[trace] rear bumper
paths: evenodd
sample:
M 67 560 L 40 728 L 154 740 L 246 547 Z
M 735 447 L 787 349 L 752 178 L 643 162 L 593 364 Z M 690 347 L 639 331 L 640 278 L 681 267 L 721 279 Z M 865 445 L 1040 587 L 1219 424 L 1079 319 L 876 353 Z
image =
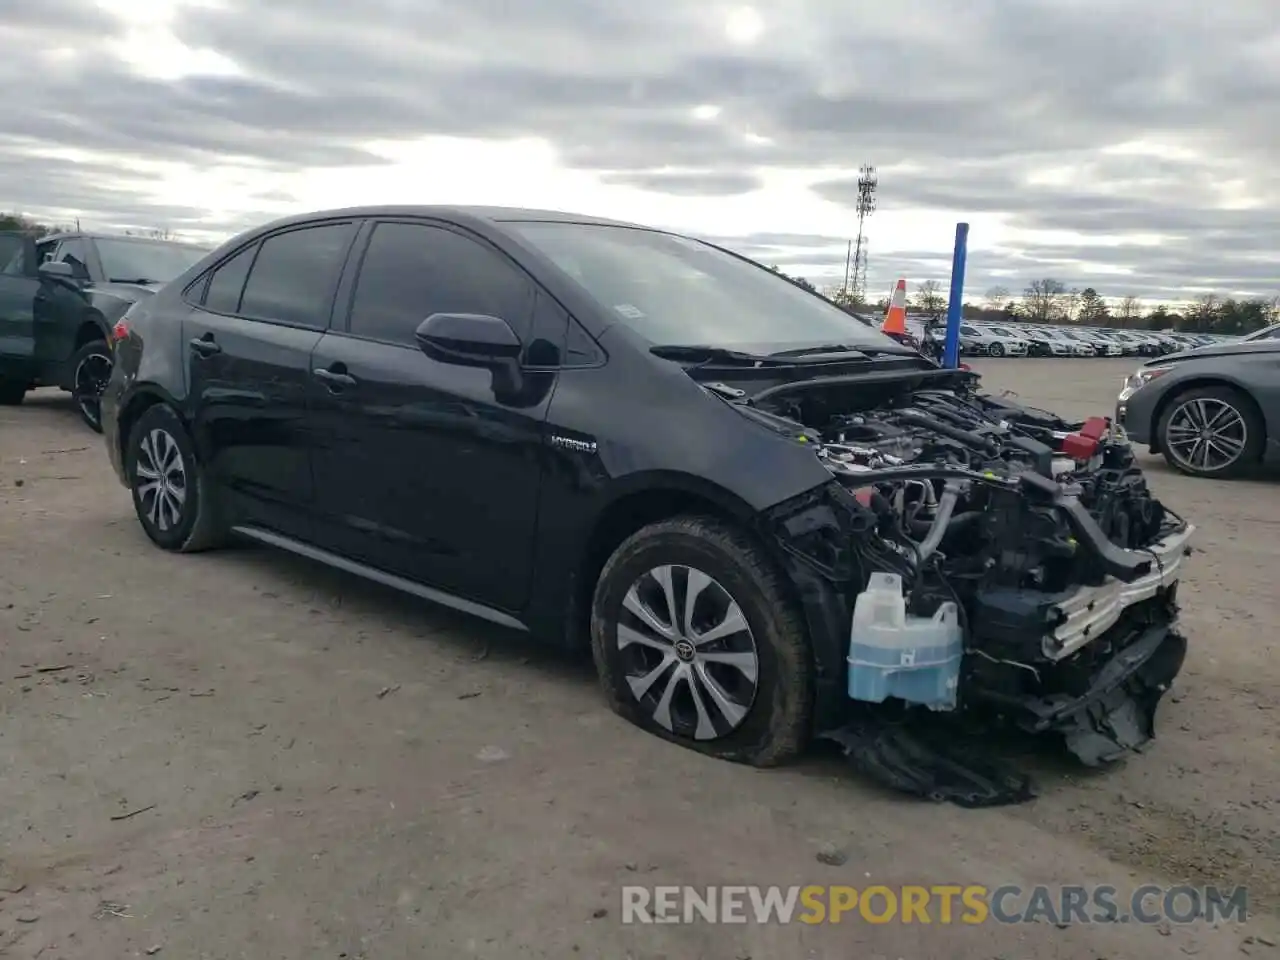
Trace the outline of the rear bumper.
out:
M 101 398 L 101 411 L 102 433 L 109 461 L 118 481 L 126 487 L 130 486 L 123 463 L 121 439 L 119 435 L 118 419 L 120 408 L 120 387 L 113 376 Z

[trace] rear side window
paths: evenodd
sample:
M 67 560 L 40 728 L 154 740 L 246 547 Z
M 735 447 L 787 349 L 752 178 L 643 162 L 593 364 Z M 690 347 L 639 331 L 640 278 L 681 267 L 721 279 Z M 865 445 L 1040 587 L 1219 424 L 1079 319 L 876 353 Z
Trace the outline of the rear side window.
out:
M 963 334 L 970 336 L 977 336 L 978 334 L 974 328 L 967 326 L 962 325 L 960 329 Z
M 480 314 L 504 318 L 522 339 L 528 336 L 534 287 L 525 275 L 497 251 L 469 237 L 444 228 L 431 225 L 389 222 L 376 225 L 360 270 L 351 311 L 350 332 L 354 335 L 412 346 L 416 329 L 429 315 L 442 312 Z
M 303 228 L 268 237 L 263 243 L 251 270 L 241 298 L 239 313 L 246 316 L 320 329 L 327 328 L 333 288 L 342 266 L 354 232 L 354 224 L 342 223 Z
M 222 313 L 234 314 L 239 310 L 242 291 L 257 248 L 256 244 L 237 254 L 216 268 L 210 277 L 203 302 L 206 309 Z

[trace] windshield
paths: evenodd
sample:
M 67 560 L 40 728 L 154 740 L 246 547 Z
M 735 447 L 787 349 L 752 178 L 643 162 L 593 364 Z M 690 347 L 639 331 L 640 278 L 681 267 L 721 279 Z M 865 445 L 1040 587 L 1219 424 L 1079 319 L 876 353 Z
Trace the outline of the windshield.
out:
M 796 286 L 770 270 L 699 241 L 646 229 L 561 222 L 517 222 L 508 224 L 581 285 L 611 315 L 655 345 L 705 345 L 759 354 L 822 345 L 845 345 L 901 352 L 902 346 L 827 301 Z
M 988 328 L 991 332 L 1003 337 L 1016 339 L 1017 335 L 1005 328 L 992 326 Z
M 1244 338 L 1245 341 L 1254 341 L 1270 339 L 1280 339 L 1280 323 L 1271 326 L 1255 332 Z
M 114 282 L 147 281 L 164 283 L 178 276 L 204 256 L 209 250 L 199 246 L 160 241 L 112 238 L 95 240 L 105 276 Z

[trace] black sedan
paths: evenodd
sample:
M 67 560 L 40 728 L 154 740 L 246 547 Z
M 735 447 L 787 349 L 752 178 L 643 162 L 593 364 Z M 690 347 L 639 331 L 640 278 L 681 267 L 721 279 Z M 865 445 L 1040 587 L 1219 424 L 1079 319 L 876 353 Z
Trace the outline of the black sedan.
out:
M 851 708 L 902 700 L 932 714 L 990 702 L 1031 729 L 1060 731 L 1085 763 L 1098 763 L 1146 740 L 1151 711 L 1183 660 L 1170 596 L 1192 527 L 1159 506 L 1101 420 L 1080 427 L 973 391 L 973 374 L 943 368 L 764 267 L 706 242 L 638 226 L 550 212 L 467 208 L 381 207 L 324 212 L 278 221 L 235 238 L 122 318 L 114 376 L 104 397 L 106 450 L 149 538 L 171 552 L 210 548 L 235 535 L 269 544 L 569 647 L 591 647 L 608 702 L 637 726 L 723 758 L 770 765 L 793 756 L 812 735 L 847 724 Z M 938 648 L 880 667 L 852 655 L 851 638 L 895 656 L 926 635 Z M 878 574 L 885 622 L 853 615 L 871 574 Z

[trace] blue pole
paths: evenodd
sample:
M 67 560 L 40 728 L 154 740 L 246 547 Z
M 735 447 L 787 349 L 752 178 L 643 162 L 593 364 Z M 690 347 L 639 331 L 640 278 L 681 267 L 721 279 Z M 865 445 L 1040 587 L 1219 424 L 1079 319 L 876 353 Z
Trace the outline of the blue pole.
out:
M 962 314 L 964 278 L 967 254 L 968 223 L 957 223 L 956 228 L 944 352 L 943 366 L 955 369 L 959 363 L 959 337 Z

